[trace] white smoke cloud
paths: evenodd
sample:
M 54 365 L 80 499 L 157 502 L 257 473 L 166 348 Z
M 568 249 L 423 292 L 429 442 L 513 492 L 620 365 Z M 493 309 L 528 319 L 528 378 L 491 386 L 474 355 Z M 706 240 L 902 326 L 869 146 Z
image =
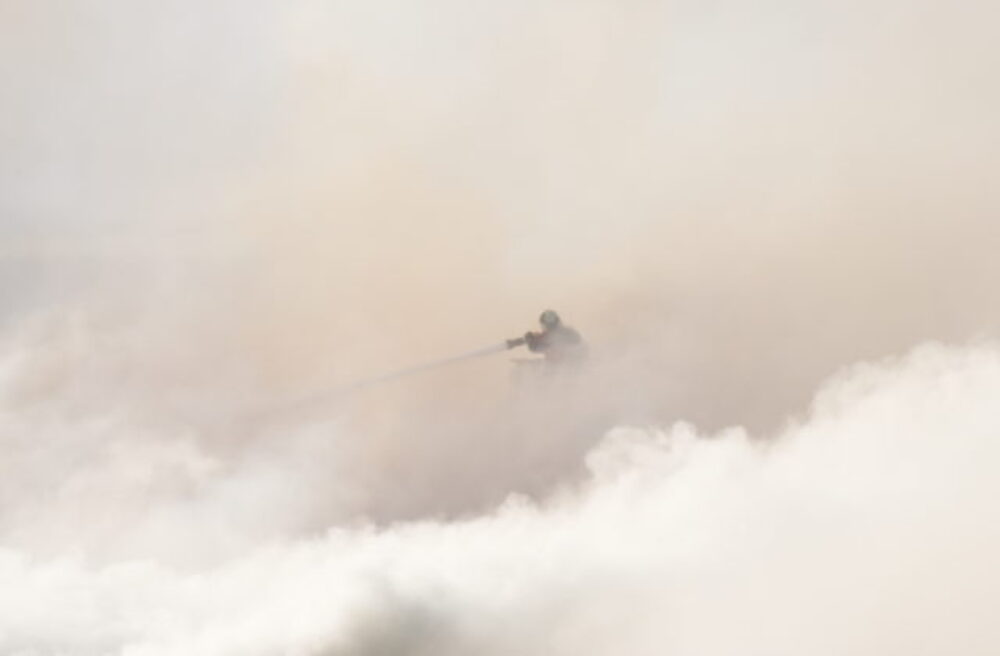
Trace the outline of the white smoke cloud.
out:
M 19 654 L 573 654 L 994 653 L 998 642 L 989 622 L 998 542 L 990 466 L 996 455 L 997 347 L 922 346 L 906 358 L 877 361 L 931 340 L 961 345 L 1000 328 L 997 190 L 996 3 L 918 0 L 722 2 L 666 0 L 356 2 L 209 0 L 196 3 L 12 0 L 0 4 L 0 639 L 0 652 Z M 285 407 L 284 400 L 516 336 L 553 305 L 588 338 L 594 358 L 588 373 L 569 385 L 517 385 L 502 358 L 463 365 L 309 409 Z M 791 422 L 831 370 L 861 360 L 822 388 L 808 416 Z
M 929 344 L 900 359 L 851 367 L 823 386 L 807 415 L 772 440 L 757 440 L 738 428 L 703 436 L 693 427 L 615 429 L 587 457 L 588 479 L 537 504 L 516 495 L 490 514 L 460 522 L 416 521 L 381 528 L 342 526 L 308 538 L 271 538 L 211 567 L 181 570 L 153 560 L 125 558 L 101 565 L 70 554 L 46 557 L 8 546 L 1 555 L 0 646 L 5 653 L 26 654 L 534 654 L 775 654 L 994 653 L 1000 641 L 991 613 L 1000 577 L 995 566 L 1000 533 L 994 463 L 999 455 L 1000 348 L 992 344 L 960 348 Z M 211 531 L 173 526 L 166 538 L 196 542 L 214 539 Z M 117 523 L 114 534 L 124 541 L 142 520 L 136 516 Z M 160 453 L 132 453 L 133 461 L 167 464 L 175 459 Z M 35 511 L 43 517 L 52 508 L 40 502 Z

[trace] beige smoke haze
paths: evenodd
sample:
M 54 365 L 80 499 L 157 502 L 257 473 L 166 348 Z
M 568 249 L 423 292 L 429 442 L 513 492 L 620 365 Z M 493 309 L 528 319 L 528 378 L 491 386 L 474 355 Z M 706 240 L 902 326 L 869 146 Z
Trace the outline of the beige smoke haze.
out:
M 157 560 L 122 560 L 97 568 L 75 554 L 46 558 L 11 549 L 0 550 L 2 644 L 7 653 L 266 654 L 698 654 L 991 654 L 1000 640 L 992 612 L 999 582 L 995 562 L 1000 536 L 994 461 L 998 455 L 996 400 L 1000 392 L 1000 349 L 995 345 L 955 350 L 931 344 L 900 361 L 853 368 L 825 385 L 808 418 L 765 446 L 739 429 L 704 437 L 684 423 L 665 430 L 616 429 L 586 458 L 590 474 L 585 482 L 537 506 L 515 495 L 494 512 L 462 522 L 415 521 L 379 531 L 367 526 L 335 528 L 309 539 L 264 540 L 213 568 L 184 573 Z M 268 471 L 256 469 L 229 507 L 201 500 L 184 511 L 208 513 L 231 525 L 247 492 L 268 492 Z M 166 514 L 157 517 L 163 541 L 176 553 L 201 548 L 183 540 L 218 542 L 217 526 L 193 536 Z M 185 480 L 187 455 L 176 445 L 152 457 L 134 449 L 127 454 Z
M 0 542 L 4 572 L 0 651 L 25 654 L 768 653 L 994 653 L 998 641 L 983 628 L 997 543 L 984 464 L 994 455 L 998 300 L 1000 88 L 993 2 L 621 1 L 151 2 L 0 2 Z M 342 397 L 336 391 L 368 376 L 494 344 L 532 328 L 545 307 L 554 307 L 588 339 L 593 361 L 584 376 L 550 385 L 517 384 L 505 355 L 466 363 Z M 902 355 L 927 341 L 985 346 L 923 347 L 907 359 L 826 383 L 824 408 L 799 421 L 822 382 L 846 365 Z M 948 596 L 956 606 L 938 625 L 928 621 L 935 600 Z

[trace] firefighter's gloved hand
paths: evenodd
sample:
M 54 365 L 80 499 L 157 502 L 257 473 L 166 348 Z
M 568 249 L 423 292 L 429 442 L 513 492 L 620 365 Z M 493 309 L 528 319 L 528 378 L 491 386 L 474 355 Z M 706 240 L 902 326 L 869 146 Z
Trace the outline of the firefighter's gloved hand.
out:
M 527 332 L 522 339 L 528 345 L 529 349 L 534 351 L 538 343 L 539 338 L 539 334 L 532 332 Z

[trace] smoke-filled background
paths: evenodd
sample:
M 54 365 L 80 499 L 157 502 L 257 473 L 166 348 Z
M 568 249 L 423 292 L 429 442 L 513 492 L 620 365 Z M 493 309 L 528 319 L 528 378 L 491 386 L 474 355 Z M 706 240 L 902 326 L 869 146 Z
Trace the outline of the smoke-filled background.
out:
M 884 0 L 433 2 L 5 0 L 0 11 L 0 652 L 14 654 L 359 654 L 994 654 L 1000 647 L 994 623 L 1000 541 L 995 462 L 1000 453 L 999 257 L 1000 82 L 995 3 Z M 360 379 L 494 344 L 532 328 L 543 308 L 556 307 L 588 340 L 591 363 L 577 375 L 538 382 L 500 354 L 345 394 Z

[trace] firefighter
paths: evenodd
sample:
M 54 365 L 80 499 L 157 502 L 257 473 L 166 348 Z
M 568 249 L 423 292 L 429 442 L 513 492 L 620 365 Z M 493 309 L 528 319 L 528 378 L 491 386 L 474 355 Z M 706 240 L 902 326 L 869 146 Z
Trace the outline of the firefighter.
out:
M 567 364 L 581 361 L 585 356 L 586 349 L 580 334 L 573 328 L 563 323 L 558 314 L 550 309 L 545 311 L 540 315 L 539 320 L 542 330 L 538 332 L 527 332 L 523 337 L 506 340 L 508 348 L 526 345 L 531 352 L 543 355 L 547 363 L 556 364 Z

